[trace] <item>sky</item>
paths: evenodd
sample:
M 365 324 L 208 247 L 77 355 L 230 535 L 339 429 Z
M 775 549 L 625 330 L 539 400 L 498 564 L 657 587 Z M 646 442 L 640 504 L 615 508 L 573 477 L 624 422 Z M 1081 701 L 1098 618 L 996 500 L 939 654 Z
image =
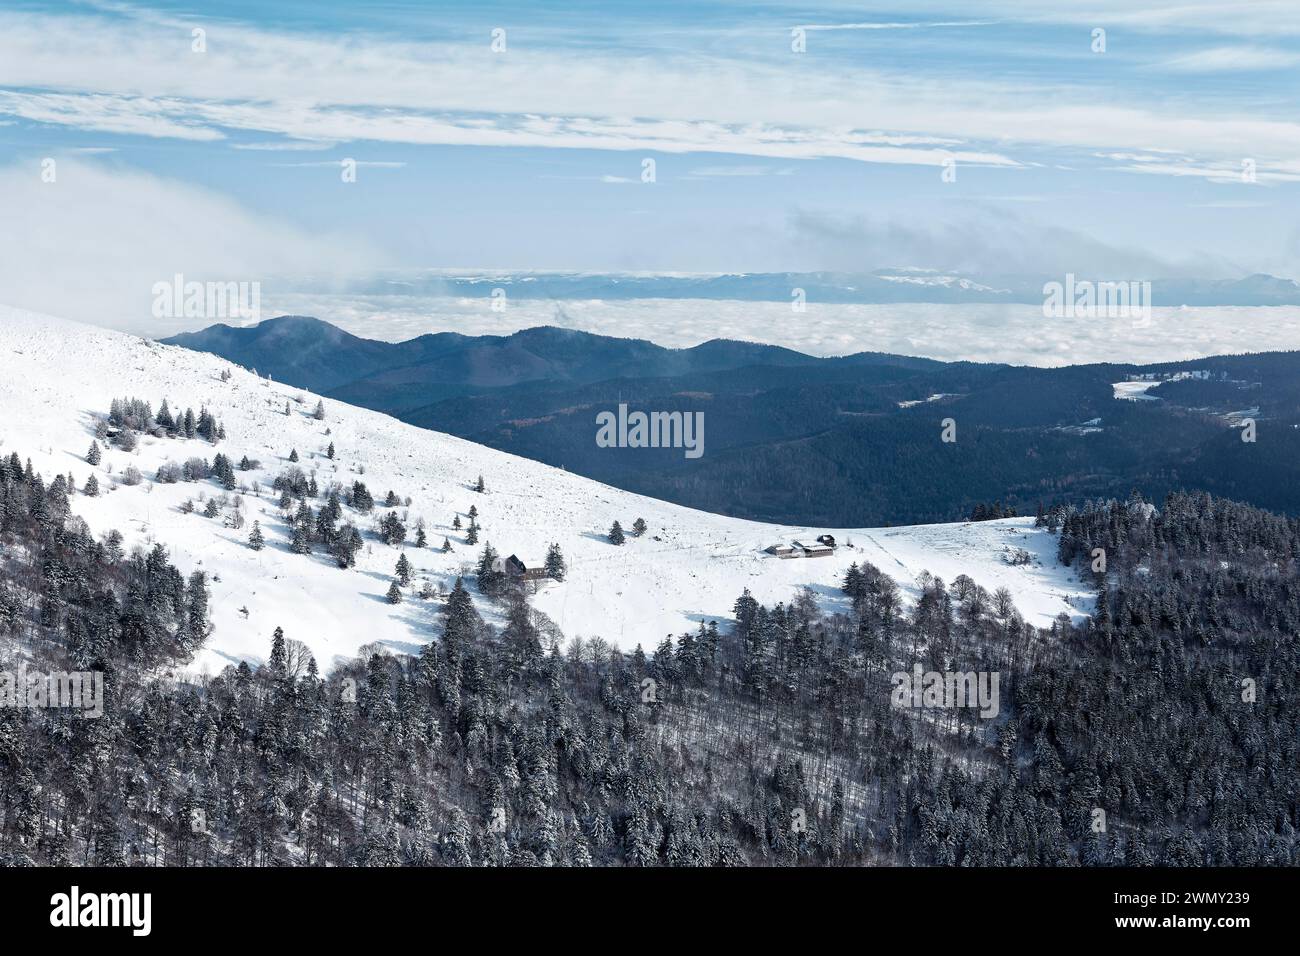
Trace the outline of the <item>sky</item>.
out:
M 154 282 L 178 272 L 208 280 L 256 280 L 282 272 L 318 276 L 323 289 L 341 276 L 383 269 L 476 269 L 688 272 L 854 270 L 900 267 L 1139 278 L 1300 273 L 1300 10 L 1295 1 L 913 0 L 884 3 L 414 3 L 253 2 L 133 4 L 7 0 L 0 14 L 0 280 L 8 303 L 114 323 L 136 318 Z

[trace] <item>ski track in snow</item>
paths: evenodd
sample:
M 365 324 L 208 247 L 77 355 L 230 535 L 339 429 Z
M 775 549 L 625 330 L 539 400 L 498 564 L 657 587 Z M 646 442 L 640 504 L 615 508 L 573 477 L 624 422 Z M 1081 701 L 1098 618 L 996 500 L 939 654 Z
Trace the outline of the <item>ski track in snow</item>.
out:
M 0 453 L 29 457 L 45 478 L 71 473 L 79 490 L 95 472 L 102 495 L 72 497 L 72 506 L 98 536 L 116 527 L 131 546 L 162 542 L 183 574 L 202 568 L 210 577 L 213 632 L 191 669 L 215 674 L 230 663 L 263 661 L 275 627 L 308 645 L 324 671 L 372 641 L 399 653 L 415 653 L 438 633 L 438 603 L 414 597 L 422 579 L 448 588 L 488 541 L 502 554 L 540 561 L 552 541 L 559 543 L 569 565 L 566 581 L 545 583 L 532 601 L 569 636 L 600 636 L 624 648 L 653 647 L 667 635 L 695 629 L 702 620 L 728 621 L 735 598 L 747 587 L 760 602 L 788 601 L 808 585 L 828 612 L 848 608 L 838 585 L 851 562 L 875 564 L 914 596 L 916 577 L 925 569 L 949 582 L 964 572 L 989 590 L 1006 585 L 1026 619 L 1043 627 L 1062 611 L 1076 618 L 1092 606 L 1090 593 L 1055 558 L 1055 539 L 1028 519 L 861 530 L 780 526 L 718 516 L 628 493 L 561 470 L 398 421 L 385 415 L 327 400 L 325 422 L 311 418 L 318 396 L 289 385 L 270 382 L 219 358 L 34 313 L 0 307 Z M 370 517 L 346 510 L 366 538 L 355 569 L 343 571 L 324 555 L 294 555 L 270 485 L 284 468 L 291 448 L 318 483 L 364 481 L 378 504 Z M 97 415 L 106 414 L 113 397 L 148 400 L 156 412 L 165 398 L 174 412 L 206 406 L 227 429 L 223 443 L 143 437 L 132 454 L 110 446 L 94 469 L 85 460 Z M 159 464 L 199 456 L 210 460 L 217 451 L 261 461 L 260 471 L 235 473 L 241 484 L 261 483 L 262 496 L 245 495 L 246 526 L 238 532 L 202 515 L 198 495 L 221 496 L 216 482 L 154 484 Z M 378 505 L 390 489 L 410 499 L 406 552 L 417 581 L 400 606 L 384 601 L 401 549 L 381 544 L 368 532 L 387 510 Z M 761 553 L 770 543 L 813 539 L 831 532 L 842 546 L 829 558 L 783 560 Z M 646 535 L 617 548 L 603 538 L 616 518 L 628 530 L 638 516 L 648 523 Z M 480 543 L 472 548 L 451 525 L 456 514 L 467 526 L 470 505 L 479 508 Z M 1011 566 L 1002 559 L 1007 547 L 1025 549 L 1037 558 L 1031 566 Z M 253 520 L 260 521 L 267 542 L 261 553 L 246 546 Z M 129 464 L 145 475 L 141 485 L 113 487 Z M 414 523 L 423 516 L 431 548 L 414 548 Z M 500 621 L 495 608 L 476 594 L 480 610 L 489 621 Z M 472 491 L 478 474 L 484 475 L 487 494 Z M 456 550 L 447 556 L 437 550 L 446 536 Z M 198 503 L 193 515 L 179 509 L 189 497 Z M 336 461 L 324 457 L 331 440 L 337 448 Z

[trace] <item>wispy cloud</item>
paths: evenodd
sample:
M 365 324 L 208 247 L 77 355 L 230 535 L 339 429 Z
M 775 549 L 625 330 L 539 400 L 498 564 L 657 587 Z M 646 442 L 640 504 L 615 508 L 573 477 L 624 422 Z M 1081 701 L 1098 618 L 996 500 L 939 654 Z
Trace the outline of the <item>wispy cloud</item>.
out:
M 784 176 L 793 175 L 795 171 L 793 167 L 776 167 L 760 165 L 726 165 L 698 167 L 689 171 L 688 178 L 725 178 L 738 177 L 742 178 L 772 176 Z
M 1224 200 L 1189 204 L 1190 208 L 1232 209 L 1264 208 L 1273 204 L 1265 201 L 1241 200 Z
M 312 168 L 325 167 L 340 168 L 345 164 L 345 160 L 322 160 L 322 161 L 287 163 L 273 163 L 268 165 L 281 168 Z M 386 161 L 350 160 L 356 167 L 387 168 L 401 168 L 408 165 L 405 161 Z
M 1300 52 L 1257 46 L 1221 46 L 1176 56 L 1156 64 L 1157 68 L 1182 73 L 1263 72 L 1292 67 L 1300 63 Z
M 334 148 L 338 144 L 329 142 L 289 140 L 266 142 L 236 143 L 230 144 L 231 148 L 238 150 L 255 151 L 322 151 Z
M 0 111 L 26 120 L 107 133 L 201 141 L 223 140 L 225 133 L 194 118 L 188 105 L 180 101 L 133 96 L 105 95 L 90 93 L 23 93 L 0 90 Z
M 487 44 L 420 44 L 370 36 L 291 34 L 224 21 L 178 20 L 168 17 L 38 16 L 10 12 L 0 19 L 0 114 L 99 132 L 217 142 L 239 133 L 284 137 L 286 151 L 300 142 L 357 142 L 721 153 L 787 160 L 833 158 L 882 164 L 939 165 L 949 156 L 964 165 L 1014 167 L 1025 163 L 1024 150 L 1065 147 L 1117 151 L 1145 142 L 1221 163 L 1245 144 L 1265 177 L 1273 163 L 1300 154 L 1300 122 L 1295 117 L 1216 113 L 1188 98 L 1158 104 L 1116 88 L 1072 87 L 1057 80 L 1030 85 L 975 75 L 960 83 L 875 64 L 824 63 L 811 54 L 775 58 L 714 49 L 629 56 L 616 48 L 575 57 L 566 47 L 516 44 L 496 55 Z M 906 30 L 991 25 L 993 21 L 937 17 L 915 22 L 812 23 L 812 28 Z M 1164 21 L 1136 19 L 1120 3 L 1094 2 L 1095 22 L 1125 22 L 1137 29 Z M 1022 21 L 1045 13 L 1038 4 L 992 3 L 993 13 Z M 205 23 L 208 53 L 191 53 L 189 24 Z M 1208 5 L 1192 3 L 1199 18 Z M 244 142 L 236 148 L 273 148 Z
M 975 27 L 993 25 L 1000 22 L 995 20 L 969 20 L 967 21 L 939 21 L 923 22 L 919 21 L 909 22 L 858 22 L 831 24 L 805 24 L 801 28 L 811 31 L 870 30 L 910 30 L 919 29 Z

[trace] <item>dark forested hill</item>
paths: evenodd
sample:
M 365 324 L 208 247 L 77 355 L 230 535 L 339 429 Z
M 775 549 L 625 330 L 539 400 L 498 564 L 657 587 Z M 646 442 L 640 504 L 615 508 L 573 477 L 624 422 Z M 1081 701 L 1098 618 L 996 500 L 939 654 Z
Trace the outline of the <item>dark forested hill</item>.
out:
M 322 392 L 346 402 L 391 413 L 426 405 L 439 398 L 526 383 L 584 383 L 618 377 L 662 377 L 756 365 L 779 366 L 816 364 L 816 359 L 783 348 L 717 339 L 689 349 L 667 349 L 643 340 L 621 339 L 554 327 L 531 328 L 509 335 L 466 336 L 456 333 L 436 333 L 397 343 L 361 339 L 312 317 L 285 316 L 240 329 L 222 325 L 168 339 L 167 343 L 216 354 L 279 380 Z
M 632 490 L 697 508 L 739 517 L 840 527 L 954 520 L 968 516 L 979 503 L 998 501 L 1023 513 L 1048 504 L 1140 491 L 1155 499 L 1180 488 L 1206 489 L 1294 515 L 1300 509 L 1300 353 L 1270 353 L 1138 366 L 1106 364 L 1047 369 L 935 361 L 870 353 L 823 360 L 768 346 L 715 340 L 685 351 L 547 326 L 504 336 L 431 335 L 398 344 L 363 341 L 315 320 L 283 318 L 238 331 L 221 326 L 175 340 L 346 401 Z M 703 455 L 687 458 L 681 448 L 602 447 L 596 440 L 598 413 L 616 412 L 621 403 L 631 411 L 703 414 Z M 1115 384 L 1146 377 L 1144 398 L 1118 399 Z M 1245 418 L 1253 420 L 1252 441 L 1242 441 Z

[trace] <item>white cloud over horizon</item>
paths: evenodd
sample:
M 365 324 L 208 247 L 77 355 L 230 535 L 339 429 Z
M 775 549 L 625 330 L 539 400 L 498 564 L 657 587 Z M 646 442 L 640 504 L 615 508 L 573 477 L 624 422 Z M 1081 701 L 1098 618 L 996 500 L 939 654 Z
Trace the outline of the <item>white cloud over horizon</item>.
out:
M 690 299 L 567 300 L 560 304 L 541 300 L 511 300 L 505 312 L 494 312 L 488 299 L 433 296 L 380 296 L 296 294 L 270 297 L 266 315 L 299 314 L 316 316 L 361 337 L 397 342 L 432 332 L 453 331 L 468 335 L 505 334 L 540 325 L 554 325 L 618 337 L 647 339 L 663 347 L 686 348 L 720 337 L 776 345 L 822 357 L 874 351 L 954 361 L 998 362 L 1046 367 L 1103 362 L 1146 363 L 1267 350 L 1300 349 L 1300 307 L 1154 307 L 1149 324 L 1128 318 L 1046 319 L 1036 305 L 949 305 L 918 303 L 875 305 L 809 303 L 806 312 L 793 316 L 789 303 Z
M 134 171 L 106 167 L 92 161 L 55 157 L 54 182 L 44 182 L 39 164 L 27 163 L 0 168 L 0 194 L 6 198 L 5 215 L 23 227 L 0 230 L 0 294 L 9 305 L 142 334 L 168 335 L 167 320 L 161 322 L 151 314 L 154 283 L 172 281 L 175 273 L 200 282 L 261 282 L 269 275 L 294 272 L 320 275 L 322 290 L 340 277 L 372 270 L 381 261 L 373 249 L 349 237 L 319 235 L 265 218 L 220 195 L 184 183 Z M 184 318 L 177 318 L 169 331 L 187 328 Z

